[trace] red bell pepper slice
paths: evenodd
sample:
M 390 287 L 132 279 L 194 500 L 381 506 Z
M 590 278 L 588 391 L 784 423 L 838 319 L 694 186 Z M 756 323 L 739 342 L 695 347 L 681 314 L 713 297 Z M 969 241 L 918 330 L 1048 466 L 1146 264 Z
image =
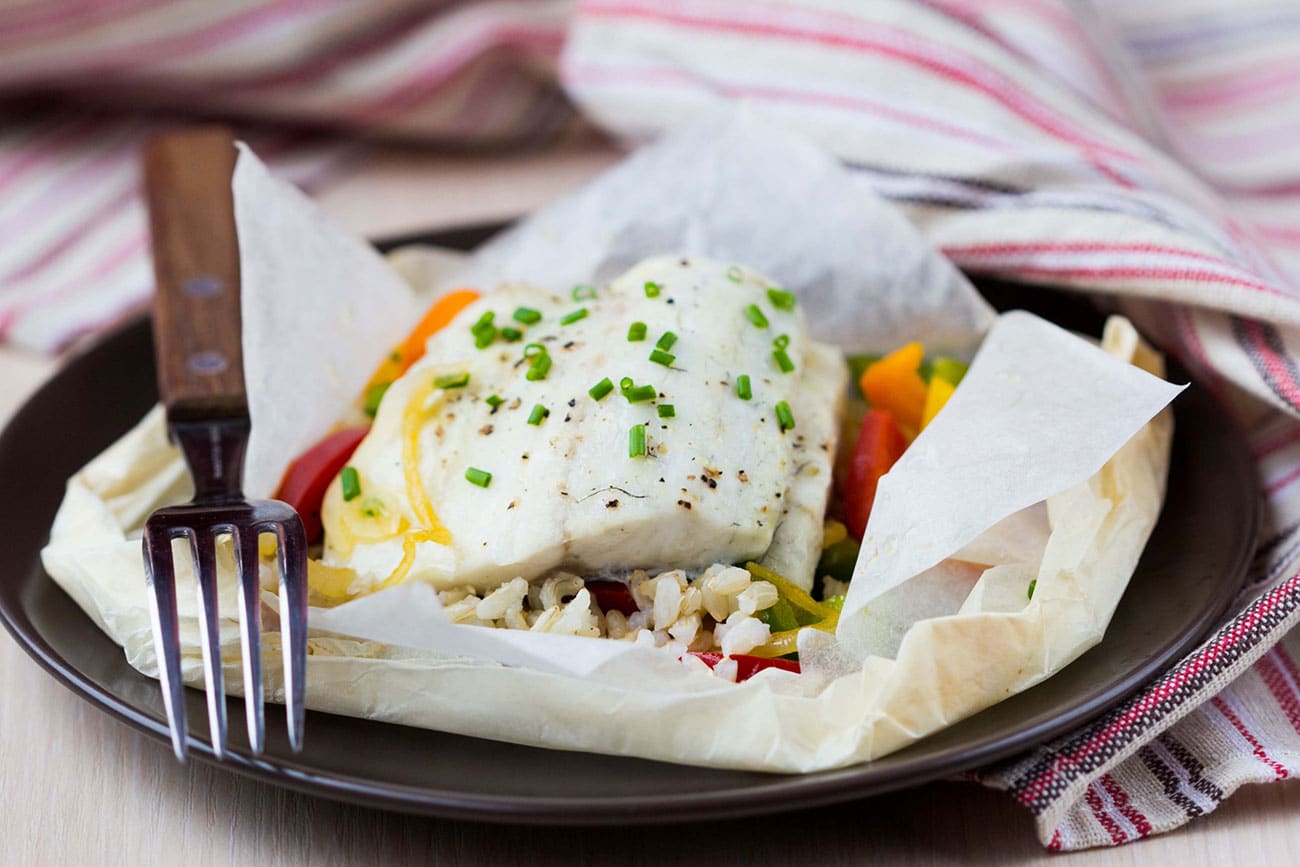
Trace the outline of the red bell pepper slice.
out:
M 342 429 L 325 437 L 297 458 L 286 471 L 275 497 L 293 507 L 301 517 L 309 545 L 319 541 L 323 533 L 320 512 L 325 493 L 329 485 L 347 463 L 368 431 L 367 426 Z
M 891 415 L 883 410 L 871 409 L 864 416 L 851 457 L 843 492 L 845 524 L 850 534 L 860 540 L 863 535 L 874 500 L 879 479 L 888 472 L 906 448 L 906 440 Z
M 771 668 L 779 669 L 797 674 L 802 672 L 798 661 L 786 659 L 761 657 L 747 654 L 736 654 L 729 657 L 737 663 L 737 683 L 742 682 L 752 677 L 760 671 Z M 722 653 L 715 652 L 697 652 L 689 654 L 702 660 L 712 669 L 724 658 Z
M 637 612 L 639 608 L 631 591 L 627 586 L 618 581 L 590 579 L 583 583 L 595 600 L 598 607 L 604 612 L 615 610 L 627 617 Z

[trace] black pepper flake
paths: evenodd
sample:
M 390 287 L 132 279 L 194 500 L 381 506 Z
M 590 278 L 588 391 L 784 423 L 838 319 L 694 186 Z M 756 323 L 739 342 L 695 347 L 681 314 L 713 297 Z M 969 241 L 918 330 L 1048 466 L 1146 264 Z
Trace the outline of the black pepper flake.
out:
M 681 259 L 679 263 L 681 267 L 689 267 L 691 262 L 687 259 Z
M 668 298 L 666 302 L 667 304 L 671 305 L 675 304 L 675 300 L 672 298 Z
M 513 500 L 507 505 L 507 510 L 513 510 L 516 506 L 518 504 L 518 500 Z
M 571 421 L 571 415 L 567 413 L 566 414 L 563 420 L 566 423 Z
M 660 483 L 665 483 L 665 479 L 662 477 L 658 479 Z
M 685 500 L 678 500 L 676 504 L 687 510 L 692 510 L 692 505 L 689 501 Z
M 494 430 L 494 426 L 491 424 L 487 424 L 479 429 L 479 434 L 485 436 L 492 434 Z
M 576 399 L 572 398 L 568 401 L 567 405 L 571 408 L 575 407 L 576 405 Z
M 749 480 L 746 472 L 742 469 L 737 472 L 738 479 L 743 483 L 747 483 Z
M 619 507 L 619 499 L 611 499 L 604 504 L 607 509 L 615 509 Z
M 521 460 L 528 460 L 529 458 L 529 454 L 524 452 L 521 456 Z
M 576 345 L 574 341 L 571 340 L 563 344 L 562 348 L 567 350 L 571 348 Z
M 716 490 L 718 486 L 717 479 L 710 477 L 705 479 L 706 484 L 712 489 Z

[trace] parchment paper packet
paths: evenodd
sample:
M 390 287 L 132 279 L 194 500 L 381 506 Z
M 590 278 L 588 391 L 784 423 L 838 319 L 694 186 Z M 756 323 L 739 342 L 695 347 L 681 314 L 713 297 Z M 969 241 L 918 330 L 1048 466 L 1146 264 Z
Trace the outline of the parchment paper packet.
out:
M 736 685 L 682 664 L 666 653 L 628 643 L 449 624 L 430 586 L 406 583 L 330 610 L 313 610 L 308 705 L 322 710 L 541 746 L 612 753 L 711 766 L 803 773 L 878 757 L 1049 676 L 1100 639 L 1160 509 L 1172 423 L 1161 409 L 1179 390 L 1026 313 L 997 319 L 958 394 L 882 486 L 838 637 L 807 630 L 801 637 L 802 676 L 772 670 Z M 814 334 L 853 350 L 886 350 L 914 336 L 936 350 L 962 353 L 979 344 L 994 316 L 953 267 L 928 249 L 903 219 L 815 146 L 743 115 L 669 137 L 487 245 L 451 274 L 439 268 L 434 292 L 465 283 L 487 287 L 505 276 L 555 289 L 608 279 L 642 256 L 669 251 L 707 254 L 750 264 L 797 292 Z M 417 304 L 382 261 L 321 219 L 299 194 L 272 179 L 250 154 L 241 156 L 234 183 L 243 272 L 246 361 L 257 453 L 277 456 L 250 463 L 246 487 L 253 496 L 269 493 L 284 461 L 319 436 L 353 399 L 379 359 L 410 325 Z M 149 510 L 187 495 L 187 480 L 157 411 L 72 479 L 44 555 L 46 568 L 143 672 L 155 673 L 137 533 Z M 201 680 L 195 596 L 181 588 L 186 679 Z M 1122 359 L 1156 360 L 1121 319 L 1108 328 L 1107 348 Z M 222 633 L 232 692 L 239 689 L 237 624 L 227 617 Z M 233 562 L 221 560 L 222 610 L 236 611 Z M 278 684 L 276 635 L 264 636 L 268 682 Z M 311 332 L 286 318 L 299 306 L 314 308 Z M 291 390 L 312 375 L 321 379 L 310 396 Z M 407 253 L 402 273 L 418 272 L 419 253 Z M 991 481 L 983 466 L 1011 474 Z M 193 582 L 183 564 L 177 581 Z

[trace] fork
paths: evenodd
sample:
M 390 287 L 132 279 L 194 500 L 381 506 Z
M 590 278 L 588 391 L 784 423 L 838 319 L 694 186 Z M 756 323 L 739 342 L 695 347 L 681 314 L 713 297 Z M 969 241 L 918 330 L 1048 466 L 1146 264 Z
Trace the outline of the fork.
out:
M 227 731 L 217 583 L 217 537 L 230 535 L 237 563 L 244 690 L 250 749 L 260 755 L 265 748 L 265 714 L 262 677 L 259 560 L 260 534 L 276 536 L 280 573 L 281 626 L 288 738 L 294 753 L 302 749 L 306 658 L 306 541 L 301 519 L 290 506 L 275 500 L 246 501 L 242 493 L 243 460 L 250 428 L 242 361 L 239 262 L 231 182 L 237 154 L 231 134 L 222 128 L 198 128 L 165 135 L 152 141 L 145 152 L 144 171 L 157 291 L 153 317 L 159 389 L 172 439 L 179 446 L 195 483 L 192 503 L 155 510 L 145 524 L 143 547 L 155 648 L 174 753 L 183 762 L 188 750 L 172 540 L 186 538 L 194 562 L 200 614 L 199 623 L 210 737 L 215 758 L 225 758 Z

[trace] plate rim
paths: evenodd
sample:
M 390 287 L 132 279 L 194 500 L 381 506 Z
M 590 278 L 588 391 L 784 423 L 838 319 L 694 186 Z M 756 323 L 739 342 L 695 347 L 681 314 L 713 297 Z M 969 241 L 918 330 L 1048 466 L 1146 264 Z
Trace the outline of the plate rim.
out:
M 192 723 L 189 735 L 192 754 L 205 763 L 300 792 L 368 806 L 450 818 L 516 824 L 586 825 L 651 824 L 733 818 L 805 809 L 911 787 L 996 762 L 1025 751 L 1097 719 L 1204 641 L 1234 598 L 1252 558 L 1263 505 L 1253 497 L 1254 506 L 1242 522 L 1238 549 L 1230 555 L 1232 581 L 1219 577 L 1212 605 L 1205 606 L 1194 619 L 1194 626 L 1095 695 L 1070 707 L 1067 712 L 1024 727 L 980 737 L 959 753 L 935 756 L 918 766 L 905 764 L 872 773 L 868 762 L 811 774 L 772 774 L 763 783 L 698 792 L 631 796 L 500 795 L 411 786 L 303 766 L 293 756 L 256 758 L 229 750 L 225 761 L 217 761 L 208 742 Z M 165 722 L 96 684 L 46 640 L 21 604 L 11 611 L 7 586 L 0 589 L 0 621 L 28 655 L 65 687 L 112 717 L 164 744 L 171 741 Z M 7 455 L 20 419 L 36 412 L 42 402 L 51 399 L 80 366 L 117 351 L 150 327 L 143 314 L 125 322 L 77 351 L 18 408 L 0 433 L 0 456 Z M 376 243 L 382 249 L 413 242 L 446 242 L 447 238 L 478 240 L 503 226 L 482 223 Z M 1233 461 L 1253 467 L 1242 433 L 1230 419 L 1218 419 L 1234 448 Z M 45 574 L 38 559 L 22 566 Z M 89 628 L 98 629 L 78 605 L 77 610 Z

